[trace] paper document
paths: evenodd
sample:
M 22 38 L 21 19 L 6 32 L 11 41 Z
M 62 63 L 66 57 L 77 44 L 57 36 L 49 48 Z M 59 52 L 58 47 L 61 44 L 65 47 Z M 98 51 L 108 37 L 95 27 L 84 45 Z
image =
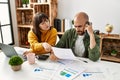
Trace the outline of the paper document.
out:
M 72 61 L 70 62 L 67 64 L 67 62 L 65 66 L 63 66 L 59 67 L 59 69 L 54 76 L 58 78 L 56 79 L 63 80 L 72 80 L 78 76 L 79 75 L 87 69 L 85 67 L 81 65 L 82 64 L 77 61 Z
M 30 50 L 28 48 L 16 47 L 13 48 L 16 50 L 17 54 L 21 54 L 21 56 L 24 52 Z
M 114 80 L 113 77 L 113 73 L 112 75 L 109 69 L 109 68 L 106 67 L 106 65 L 101 65 L 101 63 L 94 63 L 96 64 L 93 63 L 91 64 L 89 64 L 83 67 L 87 68 L 86 69 L 84 72 L 77 77 L 75 77 L 77 78 L 73 80 L 80 80 L 78 79 L 83 80 Z M 113 71 L 112 70 L 112 72 L 113 72 Z
M 53 78 L 56 71 L 60 65 L 55 63 L 46 63 L 48 64 L 44 63 L 42 65 L 42 63 L 38 66 L 34 67 L 32 71 L 34 71 L 32 73 L 34 80 L 52 80 L 52 78 Z
M 76 60 L 77 59 L 73 53 L 71 49 L 62 48 L 52 47 L 54 53 L 56 57 L 58 57 L 60 59 L 65 59 Z

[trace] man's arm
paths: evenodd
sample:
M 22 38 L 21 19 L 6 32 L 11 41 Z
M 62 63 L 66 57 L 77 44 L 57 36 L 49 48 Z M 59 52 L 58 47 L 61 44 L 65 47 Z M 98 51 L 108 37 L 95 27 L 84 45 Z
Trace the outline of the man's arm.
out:
M 91 25 L 87 27 L 87 31 L 90 37 L 90 44 L 88 50 L 88 55 L 89 59 L 91 59 L 93 61 L 97 61 L 99 59 L 100 55 L 99 47 L 100 41 L 99 37 L 96 35 L 94 35 L 92 27 L 92 25 Z
M 95 34 L 91 34 L 90 37 L 90 49 L 93 49 L 95 47 L 96 43 L 94 35 Z
M 95 40 L 95 43 L 96 43 L 95 46 L 93 48 L 90 48 L 90 47 L 88 48 L 88 56 L 90 60 L 92 60 L 92 61 L 97 61 L 99 58 L 100 57 L 100 50 L 99 49 L 101 49 L 99 48 L 99 44 L 100 44 L 100 38 L 97 35 L 95 35 L 95 39 L 94 40 Z M 89 43 L 92 44 L 92 43 Z M 91 42 L 92 42 L 92 41 Z

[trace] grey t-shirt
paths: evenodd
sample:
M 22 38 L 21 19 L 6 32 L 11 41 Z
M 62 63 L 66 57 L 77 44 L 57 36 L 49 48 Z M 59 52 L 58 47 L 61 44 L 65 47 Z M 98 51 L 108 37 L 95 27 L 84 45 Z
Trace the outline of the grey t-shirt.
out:
M 82 57 L 84 53 L 85 49 L 83 41 L 84 35 L 82 36 L 78 36 L 76 42 L 75 41 L 75 46 L 74 51 L 76 56 Z

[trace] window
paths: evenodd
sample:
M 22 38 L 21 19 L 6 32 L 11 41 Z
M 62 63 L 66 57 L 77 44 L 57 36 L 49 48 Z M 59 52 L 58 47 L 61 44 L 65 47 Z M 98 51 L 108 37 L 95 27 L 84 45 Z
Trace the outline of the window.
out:
M 14 44 L 13 31 L 13 30 L 12 27 L 13 29 L 12 24 L 11 13 L 10 6 L 10 2 L 9 1 L 11 0 L 0 0 L 0 43 L 9 44 Z

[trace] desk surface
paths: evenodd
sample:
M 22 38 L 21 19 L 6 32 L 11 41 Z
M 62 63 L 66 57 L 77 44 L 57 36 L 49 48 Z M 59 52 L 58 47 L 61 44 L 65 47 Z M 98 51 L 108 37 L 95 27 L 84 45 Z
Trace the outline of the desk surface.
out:
M 0 80 L 61 80 L 59 79 L 53 75 L 54 78 L 52 79 L 43 79 L 41 78 L 50 77 L 48 76 L 52 73 L 46 73 L 46 75 L 44 74 L 35 73 L 35 68 L 37 69 L 39 67 L 44 66 L 49 67 L 47 66 L 54 68 L 52 67 L 56 68 L 58 67 L 57 64 L 57 62 L 53 62 L 49 60 L 45 61 L 40 61 L 36 60 L 36 63 L 33 65 L 28 64 L 28 62 L 27 61 L 23 63 L 22 68 L 20 71 L 16 71 L 16 72 L 11 70 L 10 65 L 8 63 L 9 58 L 6 57 L 3 53 L 4 52 L 0 52 Z M 78 62 L 86 68 L 86 71 L 82 73 L 77 77 L 74 79 L 72 80 L 81 80 L 79 79 L 84 80 L 120 80 L 120 64 L 118 63 L 103 61 L 93 62 L 88 59 L 83 58 L 79 58 L 87 61 L 88 61 L 88 63 L 82 62 L 84 61 L 80 61 Z M 88 74 L 87 75 L 87 76 L 84 75 Z

